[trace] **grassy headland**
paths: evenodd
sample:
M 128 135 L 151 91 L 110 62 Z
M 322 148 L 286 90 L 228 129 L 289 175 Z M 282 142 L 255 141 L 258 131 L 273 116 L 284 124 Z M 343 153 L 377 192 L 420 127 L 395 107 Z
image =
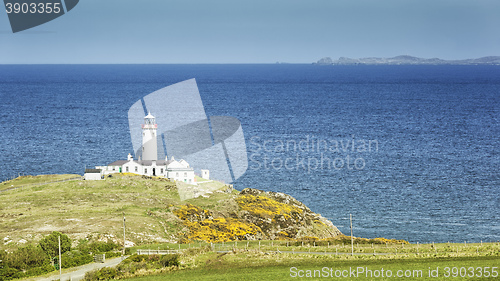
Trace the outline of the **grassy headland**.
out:
M 125 214 L 127 239 L 137 245 L 155 243 L 186 243 L 200 241 L 214 242 L 240 240 L 271 239 L 291 239 L 307 237 L 328 238 L 339 236 L 340 232 L 327 220 L 290 196 L 283 194 L 247 189 L 240 193 L 216 181 L 200 183 L 200 187 L 210 191 L 202 196 L 186 200 L 181 200 L 178 191 L 182 186 L 163 178 L 155 177 L 145 177 L 133 174 L 116 174 L 101 181 L 72 180 L 61 182 L 53 182 L 74 177 L 71 175 L 35 176 L 21 177 L 3 184 L 4 186 L 21 185 L 25 187 L 0 192 L 0 237 L 4 243 L 0 244 L 1 249 L 12 250 L 23 244 L 34 243 L 55 230 L 68 235 L 76 244 L 79 240 L 91 237 L 98 240 L 110 240 L 123 244 L 123 214 Z

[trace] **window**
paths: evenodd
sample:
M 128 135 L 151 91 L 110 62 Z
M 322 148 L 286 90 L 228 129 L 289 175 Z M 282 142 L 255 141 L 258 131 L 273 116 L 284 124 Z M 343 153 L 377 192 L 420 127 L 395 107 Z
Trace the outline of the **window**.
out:
M 138 172 L 138 168 L 139 167 L 135 166 L 135 172 Z
M 162 174 L 163 174 L 164 171 L 162 167 L 160 170 L 161 175 Z
M 113 166 L 112 170 L 115 171 L 115 167 Z
M 187 173 L 185 171 L 184 176 L 185 177 L 187 177 Z
M 144 172 L 146 175 L 147 173 L 147 169 L 145 167 Z
M 126 170 L 126 172 L 129 172 L 129 167 L 127 165 Z
M 179 173 L 177 171 L 176 176 L 177 177 L 179 177 Z

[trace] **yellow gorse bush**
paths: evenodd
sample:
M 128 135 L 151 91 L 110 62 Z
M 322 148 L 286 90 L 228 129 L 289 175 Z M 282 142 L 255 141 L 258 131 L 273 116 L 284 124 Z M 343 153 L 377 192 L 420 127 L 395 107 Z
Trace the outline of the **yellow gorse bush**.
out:
M 174 211 L 174 214 L 178 216 L 181 220 L 186 221 L 200 221 L 210 217 L 211 216 L 210 212 L 194 205 L 190 204 L 185 204 L 187 205 L 182 205 L 180 209 Z
M 212 218 L 211 213 L 207 210 L 201 208 L 191 204 L 182 205 L 178 210 L 173 213 L 178 216 L 189 229 L 189 232 L 185 236 L 184 242 L 196 241 L 217 242 L 224 242 L 238 240 L 245 240 L 262 232 L 261 228 L 251 223 L 248 223 L 238 219 L 232 218 Z
M 248 223 L 232 218 L 218 218 L 214 219 L 207 219 L 200 222 L 186 222 L 185 224 L 191 230 L 187 238 L 190 240 L 194 240 L 212 242 L 224 242 L 238 240 L 246 240 L 248 235 L 253 236 L 260 232 L 261 234 L 261 229 L 253 224 Z
M 247 194 L 239 197 L 235 199 L 241 209 L 245 210 L 249 212 L 254 215 L 266 218 L 274 218 L 275 215 L 283 215 L 288 221 L 294 213 L 302 214 L 303 210 L 297 207 L 290 205 L 282 203 L 264 196 L 256 196 Z

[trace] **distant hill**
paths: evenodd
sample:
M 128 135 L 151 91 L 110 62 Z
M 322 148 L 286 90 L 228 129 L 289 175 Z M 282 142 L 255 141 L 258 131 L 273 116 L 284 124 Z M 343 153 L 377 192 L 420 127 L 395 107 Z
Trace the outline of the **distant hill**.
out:
M 445 60 L 437 58 L 432 58 L 428 59 L 415 57 L 406 55 L 396 56 L 397 57 L 387 58 L 370 57 L 366 58 L 353 58 L 341 57 L 337 60 L 333 60 L 329 57 L 325 57 L 312 64 L 325 65 L 500 65 L 500 56 L 489 56 L 475 59 L 453 60 Z

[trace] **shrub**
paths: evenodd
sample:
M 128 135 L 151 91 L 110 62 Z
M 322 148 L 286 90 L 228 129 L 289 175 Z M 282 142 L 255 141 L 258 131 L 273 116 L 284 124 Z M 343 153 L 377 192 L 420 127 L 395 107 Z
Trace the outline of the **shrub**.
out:
M 97 272 L 97 280 L 107 280 L 114 279 L 117 275 L 117 270 L 113 268 L 105 267 L 104 267 Z
M 163 267 L 174 266 L 179 266 L 179 255 L 173 254 L 175 255 L 164 255 L 160 258 L 159 262 Z
M 58 238 L 60 235 L 61 245 L 61 254 L 65 253 L 71 249 L 71 242 L 70 238 L 66 235 L 59 232 L 54 231 L 49 235 L 45 237 L 41 240 L 39 244 L 44 251 L 50 256 L 48 257 L 54 257 L 58 256 L 59 252 L 59 247 Z
M 76 250 L 75 250 L 64 253 L 62 259 L 62 268 L 67 268 L 74 267 L 86 264 L 93 262 L 93 256 L 87 253 Z
M 44 252 L 40 246 L 35 247 L 31 245 L 25 247 L 19 248 L 17 250 L 10 254 L 5 255 L 4 265 L 8 268 L 14 268 L 18 270 L 25 271 L 31 268 L 38 267 L 42 266 L 46 264 L 50 264 L 49 256 Z
M 85 273 L 84 278 L 83 280 L 86 281 L 93 281 L 97 280 L 96 274 L 98 270 L 91 270 L 93 271 L 89 271 Z
M 50 272 L 54 271 L 56 269 L 50 264 L 44 264 L 44 265 L 40 267 L 32 268 L 25 272 L 23 277 L 27 277 L 41 275 Z
M 105 267 L 98 270 L 91 271 L 86 273 L 84 279 L 86 281 L 97 281 L 110 280 L 115 278 L 118 274 L 117 270 L 113 268 Z
M 179 255 L 135 255 L 131 256 L 118 265 L 117 269 L 119 275 L 134 274 L 139 270 L 154 270 L 172 266 L 179 266 Z
M 106 252 L 105 255 L 106 258 L 112 258 L 121 256 L 122 253 L 120 252 Z
M 147 255 L 133 255 L 129 257 L 123 262 L 129 262 L 127 263 L 134 262 L 142 262 L 147 260 L 149 256 Z
M 97 241 L 99 242 L 90 242 L 80 243 L 77 247 L 77 249 L 81 251 L 86 253 L 90 253 L 90 252 L 94 254 L 103 253 L 109 252 L 118 248 L 121 246 L 111 241 L 105 242 Z
M 0 269 L 0 280 L 8 280 L 18 278 L 23 278 L 42 274 L 53 271 L 54 267 L 50 263 L 50 259 L 40 246 L 35 246 L 30 245 L 25 247 L 19 248 L 11 254 L 3 253 L 1 257 L 3 262 L 2 263 L 3 268 Z
M 15 274 L 19 272 L 19 270 L 14 268 L 6 268 L 8 267 L 0 269 L 0 280 L 8 280 L 12 279 Z

